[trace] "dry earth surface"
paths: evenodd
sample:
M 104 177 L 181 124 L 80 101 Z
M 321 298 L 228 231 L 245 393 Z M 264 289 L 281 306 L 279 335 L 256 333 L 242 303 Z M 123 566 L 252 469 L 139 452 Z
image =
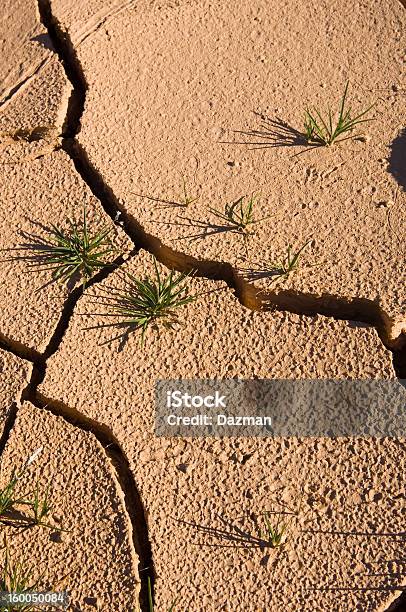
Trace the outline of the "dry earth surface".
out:
M 155 610 L 166 611 L 176 599 L 176 610 L 385 612 L 396 601 L 405 585 L 404 532 L 404 439 L 384 438 L 168 439 L 154 437 L 154 381 L 167 378 L 383 379 L 397 384 L 391 348 L 403 349 L 405 326 L 405 187 L 404 33 L 406 13 L 398 1 L 294 0 L 281 8 L 279 1 L 208 2 L 148 1 L 8 0 L 2 5 L 0 110 L 1 256 L 0 365 L 2 481 L 40 445 L 44 449 L 28 474 L 44 490 L 52 483 L 53 521 L 70 529 L 62 534 L 39 526 L 26 531 L 4 526 L 13 559 L 28 558 L 49 586 L 65 583 L 73 598 L 68 610 L 138 612 L 139 576 L 143 582 L 145 611 L 146 575 L 154 576 Z M 181 325 L 174 330 L 150 329 L 142 348 L 138 331 L 109 342 L 123 329 L 100 327 L 110 321 L 103 303 L 109 291 L 122 287 L 124 270 L 141 277 L 152 271 L 152 252 L 169 268 L 197 268 L 203 277 L 188 281 L 199 299 L 180 310 Z M 50 224 L 64 225 L 68 216 L 79 217 L 85 205 L 92 224 L 110 224 L 116 235 L 121 270 L 107 269 L 82 293 L 79 283 L 66 287 L 50 282 L 50 272 L 29 267 L 25 246 L 49 236 Z M 300 134 L 305 106 L 337 105 L 347 79 L 354 110 L 376 103 L 358 138 L 325 149 L 306 147 Z M 248 237 L 230 229 L 211 212 L 251 192 L 259 194 L 254 217 L 268 216 Z M 283 550 L 267 548 L 260 533 L 261 512 L 299 508 Z M 270 277 L 267 264 L 283 257 L 290 242 L 297 249 L 311 238 L 298 274 L 284 278 Z M 395 356 L 399 374 L 406 368 L 404 351 Z M 193 203 L 182 207 L 183 179 Z M 257 312 L 264 298 L 280 309 Z M 147 249 L 131 255 L 133 245 Z
M 397 559 L 402 550 L 403 462 L 402 444 L 397 440 L 301 440 L 297 439 L 220 441 L 214 440 L 157 439 L 154 435 L 154 389 L 151 381 L 170 378 L 311 378 L 390 379 L 394 377 L 390 353 L 382 346 L 374 329 L 356 327 L 319 316 L 313 319 L 287 313 L 251 312 L 241 305 L 224 283 L 196 279 L 191 281 L 192 293 L 200 296 L 197 301 L 184 307 L 181 317 L 184 322 L 177 332 L 162 334 L 161 329 L 148 331 L 143 349 L 138 332 L 105 345 L 123 329 L 99 327 L 110 320 L 95 313 L 108 312 L 105 296 L 124 289 L 123 271 L 140 278 L 154 273 L 150 254 L 143 252 L 80 299 L 58 352 L 48 362 L 46 379 L 39 389 L 43 403 L 62 399 L 66 413 L 85 415 L 90 421 L 107 427 L 128 458 L 145 507 L 157 581 L 157 608 L 165 611 L 176 597 L 181 610 L 321 610 L 380 609 L 391 597 L 387 590 L 399 583 L 397 575 L 392 583 L 389 572 L 385 573 L 383 590 L 373 590 L 382 579 L 372 577 L 374 562 L 383 568 L 388 559 Z M 281 510 L 281 501 L 295 508 L 304 490 L 303 510 L 288 549 L 281 555 L 257 546 L 258 526 L 254 519 L 265 509 Z M 238 527 L 248 534 L 244 539 L 235 535 Z M 355 580 L 360 589 L 350 589 Z
M 14 467 L 19 469 L 38 448 L 44 449 L 37 460 L 31 465 L 18 485 L 18 494 L 25 496 L 37 486 L 42 497 L 49 486 L 51 513 L 45 520 L 51 527 L 35 526 L 25 529 L 2 526 L 2 542 L 5 537 L 11 556 L 15 561 L 24 561 L 26 566 L 33 568 L 32 582 L 39 580 L 40 590 L 69 590 L 71 597 L 70 610 L 91 612 L 95 610 L 136 610 L 139 589 L 137 565 L 131 544 L 131 524 L 126 513 L 122 492 L 105 452 L 92 434 L 81 431 L 57 417 L 26 402 L 21 408 L 2 457 L 2 486 L 6 483 Z M 30 517 L 28 510 L 23 507 L 22 517 Z
M 366 300 L 363 309 L 379 309 L 391 340 L 397 340 L 405 324 L 405 197 L 397 182 L 399 137 L 406 121 L 404 102 L 404 52 L 406 16 L 399 2 L 384 0 L 372 8 L 369 2 L 295 0 L 282 7 L 278 1 L 214 2 L 150 2 L 146 0 L 131 5 L 103 23 L 85 39 L 82 31 L 91 31 L 93 23 L 88 14 L 77 16 L 75 3 L 54 2 L 54 14 L 79 42 L 76 50 L 88 88 L 79 141 L 94 168 L 113 191 L 121 208 L 131 215 L 146 233 L 159 238 L 182 262 L 187 258 L 229 263 L 244 278 L 252 282 L 259 273 L 258 286 L 271 293 L 303 293 L 311 304 L 315 298 L 345 303 Z M 374 121 L 361 127 L 366 139 L 349 141 L 338 147 L 308 150 L 300 137 L 305 107 L 338 106 L 347 78 L 350 82 L 350 104 L 360 111 L 376 103 L 371 113 Z M 210 211 L 210 207 L 223 212 L 226 204 L 253 193 L 262 194 L 255 210 L 255 218 L 271 217 L 253 227 L 253 235 L 246 239 Z M 282 260 L 289 243 L 296 249 L 312 238 L 300 276 L 278 280 L 266 273 L 270 263 Z M 186 208 L 182 206 L 184 177 L 190 197 L 199 198 Z

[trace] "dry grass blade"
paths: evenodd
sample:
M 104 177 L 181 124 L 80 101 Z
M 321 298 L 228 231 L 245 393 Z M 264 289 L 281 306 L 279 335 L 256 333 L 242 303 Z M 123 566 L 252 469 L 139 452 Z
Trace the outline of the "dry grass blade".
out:
M 189 195 L 189 193 L 187 187 L 185 178 L 182 175 L 182 190 L 181 205 L 186 208 L 198 200 L 200 196 L 199 195 L 194 197 Z

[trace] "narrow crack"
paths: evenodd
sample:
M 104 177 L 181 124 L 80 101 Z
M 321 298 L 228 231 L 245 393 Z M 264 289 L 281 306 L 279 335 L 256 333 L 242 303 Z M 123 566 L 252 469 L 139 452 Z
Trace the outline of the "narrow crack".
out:
M 78 286 L 70 294 L 64 304 L 60 318 L 44 352 L 31 351 L 19 343 L 5 342 L 0 337 L 0 347 L 24 359 L 28 358 L 33 364 L 30 380 L 15 402 L 10 406 L 0 441 L 0 455 L 2 454 L 17 419 L 19 407 L 23 401 L 28 401 L 40 409 L 47 410 L 53 414 L 62 417 L 68 423 L 85 431 L 91 432 L 102 446 L 112 464 L 124 496 L 126 511 L 132 527 L 133 546 L 139 561 L 139 573 L 141 581 L 140 604 L 143 609 L 147 609 L 148 593 L 147 576 L 153 577 L 152 549 L 149 539 L 146 517 L 142 501 L 127 458 L 118 440 L 110 429 L 104 424 L 87 417 L 75 409 L 69 407 L 60 401 L 44 397 L 37 389 L 45 377 L 48 359 L 57 351 L 72 317 L 76 306 L 83 293 L 82 287 Z M 87 288 L 100 283 L 132 257 L 136 255 L 136 248 L 125 258 L 121 256 L 94 276 L 87 285 Z
M 61 417 L 68 423 L 85 431 L 92 433 L 104 449 L 113 466 L 119 483 L 124 495 L 126 509 L 132 528 L 133 545 L 139 561 L 139 574 L 141 582 L 140 602 L 143 608 L 147 609 L 148 596 L 146 580 L 146 575 L 151 576 L 153 568 L 152 563 L 152 552 L 144 507 L 127 457 L 114 433 L 105 425 L 95 420 L 91 419 L 60 401 L 48 398 L 35 390 L 27 388 L 21 399 L 29 401 L 38 408 L 50 412 L 54 415 Z M 45 375 L 45 368 L 38 374 Z
M 30 73 L 26 75 L 17 83 L 8 90 L 8 92 L 3 92 L 3 97 L 0 102 L 0 109 L 7 105 L 21 90 L 25 86 L 34 78 L 37 76 L 40 71 L 50 60 L 50 56 L 48 56 L 38 63 L 38 64 Z
M 29 347 L 18 341 L 7 336 L 0 332 L 0 349 L 10 353 L 20 358 L 34 363 L 40 360 L 42 357 L 41 353 L 36 350 Z

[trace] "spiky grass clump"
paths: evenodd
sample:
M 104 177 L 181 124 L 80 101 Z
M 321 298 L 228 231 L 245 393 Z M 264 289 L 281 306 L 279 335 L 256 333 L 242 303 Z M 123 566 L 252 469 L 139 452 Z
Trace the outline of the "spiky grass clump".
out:
M 116 250 L 110 238 L 113 228 L 105 226 L 93 231 L 89 229 L 86 208 L 84 208 L 82 220 L 78 221 L 68 219 L 68 229 L 63 229 L 52 224 L 49 229 L 50 238 L 38 247 L 36 255 L 31 260 L 33 265 L 43 270 L 48 270 L 52 272 L 52 280 L 64 283 L 76 277 L 81 278 L 83 287 L 96 272 L 110 263 L 110 258 Z
M 248 234 L 249 232 L 249 227 L 259 223 L 270 217 L 270 215 L 259 219 L 254 219 L 254 206 L 258 197 L 258 196 L 254 194 L 250 197 L 243 196 L 233 203 L 231 204 L 226 204 L 224 213 L 214 208 L 209 208 L 210 211 L 218 218 L 225 222 L 238 232 Z
M 282 521 L 282 514 L 277 512 L 275 522 L 271 522 L 270 513 L 268 512 L 264 512 L 263 515 L 265 526 L 265 533 L 261 532 L 261 536 L 266 538 L 268 543 L 271 548 L 278 548 L 285 544 L 287 539 L 287 534 L 288 522 Z
M 273 275 L 286 278 L 294 272 L 298 270 L 300 263 L 301 258 L 304 251 L 309 245 L 313 241 L 310 238 L 297 252 L 292 252 L 292 245 L 289 244 L 287 248 L 287 254 L 281 261 L 272 263 L 268 266 Z
M 199 195 L 194 197 L 189 194 L 187 187 L 185 178 L 182 175 L 182 195 L 180 199 L 180 205 L 186 208 L 198 200 L 200 196 Z
M 147 329 L 152 325 L 161 324 L 166 328 L 172 328 L 180 321 L 176 311 L 195 300 L 196 296 L 189 295 L 189 290 L 186 281 L 192 273 L 181 273 L 177 274 L 172 271 L 164 278 L 160 273 L 156 259 L 153 257 L 155 277 L 148 276 L 141 280 L 127 272 L 124 277 L 126 284 L 124 291 L 117 291 L 106 296 L 104 304 L 110 308 L 107 316 L 117 316 L 120 320 L 116 323 L 105 324 L 97 327 L 124 327 L 135 330 L 141 330 L 141 343 L 143 346 Z
M 354 117 L 352 115 L 352 111 L 351 107 L 346 108 L 346 101 L 348 92 L 349 80 L 345 87 L 344 93 L 341 100 L 338 117 L 334 123 L 331 109 L 328 109 L 328 115 L 323 118 L 322 114 L 317 109 L 310 111 L 308 108 L 305 112 L 305 134 L 306 138 L 309 143 L 318 145 L 329 146 L 336 142 L 341 142 L 348 139 L 353 138 L 352 134 L 344 138 L 339 138 L 344 135 L 353 132 L 354 128 L 359 124 L 371 121 L 371 118 L 362 118 L 372 109 L 374 104 Z

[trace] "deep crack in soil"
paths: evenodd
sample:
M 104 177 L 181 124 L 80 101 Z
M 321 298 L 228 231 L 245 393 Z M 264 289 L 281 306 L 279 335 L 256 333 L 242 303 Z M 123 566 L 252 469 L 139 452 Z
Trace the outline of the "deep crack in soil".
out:
M 209 279 L 222 280 L 232 289 L 242 305 L 253 310 L 280 310 L 308 316 L 321 315 L 339 320 L 363 322 L 375 327 L 383 344 L 394 354 L 393 362 L 397 376 L 401 379 L 406 378 L 406 339 L 403 333 L 394 340 L 389 339 L 390 319 L 377 303 L 364 298 L 344 298 L 332 295 L 315 295 L 286 290 L 278 292 L 260 292 L 228 263 L 208 260 L 199 260 L 172 249 L 162 243 L 160 239 L 146 232 L 137 220 L 130 214 L 124 210 L 115 194 L 92 164 L 86 152 L 75 137 L 80 131 L 80 124 L 85 105 L 87 84 L 80 62 L 70 38 L 53 16 L 49 0 L 39 0 L 39 7 L 42 23 L 46 28 L 73 89 L 68 106 L 67 118 L 64 125 L 62 147 L 72 160 L 77 171 L 114 223 L 118 223 L 137 246 L 153 254 L 165 266 L 182 272 L 194 270 L 198 275 Z

